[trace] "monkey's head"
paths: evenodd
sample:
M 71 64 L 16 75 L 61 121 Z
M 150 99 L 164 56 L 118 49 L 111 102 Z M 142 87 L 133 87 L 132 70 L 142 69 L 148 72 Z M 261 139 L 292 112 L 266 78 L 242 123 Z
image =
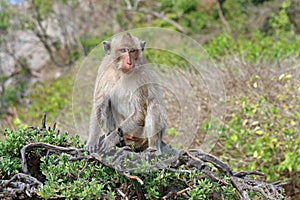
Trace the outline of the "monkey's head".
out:
M 115 62 L 118 69 L 125 73 L 128 73 L 133 69 L 144 63 L 143 51 L 146 43 L 145 41 L 140 41 L 137 37 L 133 36 L 129 33 L 124 33 L 113 38 L 111 42 L 107 41 L 103 41 L 103 45 L 106 55 L 111 57 L 113 62 Z

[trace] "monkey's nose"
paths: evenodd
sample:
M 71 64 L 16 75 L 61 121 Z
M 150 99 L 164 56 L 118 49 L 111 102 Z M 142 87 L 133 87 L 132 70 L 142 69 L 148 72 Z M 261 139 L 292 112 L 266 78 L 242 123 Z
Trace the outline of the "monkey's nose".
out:
M 127 64 L 130 65 L 132 64 L 132 62 L 130 54 L 128 54 L 127 57 Z

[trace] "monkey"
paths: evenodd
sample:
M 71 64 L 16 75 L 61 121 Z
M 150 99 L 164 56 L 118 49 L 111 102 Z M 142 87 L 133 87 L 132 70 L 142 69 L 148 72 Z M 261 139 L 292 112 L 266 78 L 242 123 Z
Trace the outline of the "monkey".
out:
M 162 94 L 162 90 L 157 83 L 157 78 L 154 72 L 146 62 L 143 53 L 146 43 L 145 41 L 141 41 L 136 37 L 128 33 L 124 33 L 115 37 L 110 41 L 102 41 L 105 55 L 99 67 L 95 85 L 92 109 L 90 118 L 89 135 L 85 148 L 92 153 L 107 152 L 120 143 L 137 151 L 152 150 L 161 155 L 162 136 L 166 133 L 166 114 Z M 100 146 L 100 137 L 104 134 L 103 140 Z

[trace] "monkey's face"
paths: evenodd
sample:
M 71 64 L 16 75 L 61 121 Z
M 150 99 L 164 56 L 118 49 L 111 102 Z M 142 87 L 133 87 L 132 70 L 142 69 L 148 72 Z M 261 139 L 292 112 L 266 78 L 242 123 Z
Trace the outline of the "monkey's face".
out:
M 130 73 L 132 70 L 145 62 L 142 54 L 145 46 L 146 42 L 142 41 L 128 33 L 126 33 L 113 38 L 112 42 L 104 41 L 103 43 L 104 49 L 106 53 L 107 57 L 108 55 L 116 65 L 116 67 L 124 73 Z
M 133 69 L 135 68 L 136 60 L 138 60 L 139 52 L 139 50 L 138 49 L 130 48 L 120 48 L 118 50 L 120 54 L 120 59 L 118 68 L 122 70 L 123 73 L 128 73 Z

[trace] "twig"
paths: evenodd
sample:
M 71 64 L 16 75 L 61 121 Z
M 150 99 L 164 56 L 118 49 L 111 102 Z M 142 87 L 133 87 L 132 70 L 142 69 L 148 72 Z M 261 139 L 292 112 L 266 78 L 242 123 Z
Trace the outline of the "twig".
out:
M 41 130 L 46 130 L 46 113 L 44 113 L 42 119 L 42 126 Z
M 138 176 L 131 175 L 127 173 L 123 173 L 124 176 L 130 179 L 138 181 L 142 186 L 144 183 Z
M 117 191 L 121 196 L 127 200 L 128 200 L 128 198 L 118 187 Z
M 193 187 L 195 186 L 191 186 L 189 187 L 177 192 L 176 194 L 179 195 L 181 195 L 186 192 L 195 188 Z
M 163 13 L 159 13 L 155 11 L 146 10 L 141 8 L 138 8 L 134 9 L 127 9 L 125 10 L 132 11 L 141 12 L 141 13 L 153 15 L 156 17 L 161 19 L 170 24 L 180 31 L 180 32 L 185 33 L 185 31 L 183 27 L 178 23 L 162 14 Z
M 257 171 L 247 171 L 245 172 L 238 172 L 234 173 L 234 176 L 239 177 L 244 177 L 250 175 L 255 175 L 264 176 L 264 173 Z
M 224 15 L 223 12 L 222 3 L 221 5 L 220 0 L 217 0 L 217 8 L 219 16 L 222 22 L 225 26 L 228 33 L 231 33 L 231 29 L 229 24 Z

